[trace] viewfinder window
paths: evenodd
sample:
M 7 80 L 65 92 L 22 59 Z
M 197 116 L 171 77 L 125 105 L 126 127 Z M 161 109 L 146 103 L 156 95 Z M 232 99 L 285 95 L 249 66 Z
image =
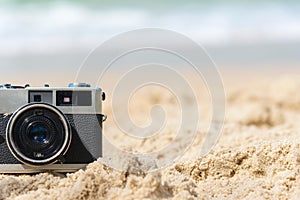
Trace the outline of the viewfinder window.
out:
M 57 106 L 91 106 L 92 104 L 92 95 L 91 91 L 57 91 L 56 96 L 56 100 Z

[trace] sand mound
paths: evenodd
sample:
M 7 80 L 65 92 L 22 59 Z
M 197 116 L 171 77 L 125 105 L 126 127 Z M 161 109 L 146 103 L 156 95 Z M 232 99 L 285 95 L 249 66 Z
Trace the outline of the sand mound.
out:
M 234 115 L 237 117 L 237 122 L 243 125 L 249 126 L 254 125 L 252 126 L 266 127 L 270 127 L 282 124 L 284 123 L 285 119 L 283 110 L 275 106 L 270 105 L 266 103 L 260 103 L 256 102 L 254 103 L 250 103 L 247 105 L 241 106 L 239 110 L 238 109 L 239 114 Z
M 1 176 L 1 198 L 31 199 L 35 198 L 42 199 L 60 199 L 63 195 L 65 199 L 136 199 L 176 198 L 175 199 L 227 198 L 231 199 L 258 198 L 264 197 L 269 199 L 288 198 L 297 198 L 299 194 L 298 191 L 300 185 L 299 172 L 300 157 L 299 144 L 286 142 L 279 142 L 275 143 L 263 142 L 256 145 L 252 145 L 241 148 L 213 152 L 203 157 L 186 162 L 179 163 L 160 172 L 141 175 L 137 175 L 126 173 L 121 173 L 97 162 L 90 164 L 85 171 L 81 170 L 73 174 L 68 174 L 66 178 L 57 177 L 46 173 L 33 176 Z

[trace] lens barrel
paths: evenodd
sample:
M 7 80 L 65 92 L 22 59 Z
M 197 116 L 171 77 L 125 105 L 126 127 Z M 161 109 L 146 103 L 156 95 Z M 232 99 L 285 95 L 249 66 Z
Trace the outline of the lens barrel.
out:
M 46 103 L 31 103 L 22 107 L 15 112 L 9 120 L 6 132 L 6 137 L 8 146 L 13 155 L 21 162 L 27 165 L 33 166 L 37 166 L 51 164 L 57 161 L 65 154 L 69 147 L 71 140 L 71 128 L 64 114 L 58 108 Z

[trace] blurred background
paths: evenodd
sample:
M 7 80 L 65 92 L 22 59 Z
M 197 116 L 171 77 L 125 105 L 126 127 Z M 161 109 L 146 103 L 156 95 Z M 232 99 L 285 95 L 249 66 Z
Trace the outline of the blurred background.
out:
M 180 1 L 176 0 L 158 1 L 147 1 L 131 0 L 127 1 L 115 0 L 104 0 L 100 1 L 92 0 L 0 0 L 0 64 L 1 68 L 0 79 L 1 83 L 7 82 L 18 84 L 30 83 L 38 85 L 46 82 L 52 85 L 65 85 L 74 80 L 78 68 L 89 52 L 102 42 L 120 33 L 138 28 L 153 27 L 168 29 L 184 34 L 205 47 L 212 58 L 218 66 L 222 73 L 233 72 L 250 72 L 260 69 L 267 75 L 271 72 L 282 72 L 299 69 L 300 61 L 300 1 L 259 0 L 245 1 L 230 0 L 222 1 L 215 0 L 211 1 L 206 0 Z

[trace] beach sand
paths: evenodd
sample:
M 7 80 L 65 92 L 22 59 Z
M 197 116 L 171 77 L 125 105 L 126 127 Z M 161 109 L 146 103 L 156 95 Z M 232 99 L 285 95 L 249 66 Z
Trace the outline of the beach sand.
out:
M 33 175 L 0 175 L 0 199 L 152 199 L 299 199 L 300 194 L 300 80 L 298 76 L 284 75 L 253 77 L 252 81 L 241 78 L 237 81 L 233 75 L 224 78 L 225 82 L 225 89 L 227 98 L 226 117 L 222 134 L 213 150 L 208 154 L 201 156 L 197 155 L 202 143 L 208 121 L 203 120 L 203 124 L 198 131 L 198 136 L 189 150 L 179 161 L 159 171 L 151 173 L 137 173 L 133 169 L 122 173 L 105 165 L 99 161 L 92 163 L 84 170 L 68 174 L 64 177 L 57 176 L 56 174 L 44 173 Z M 158 149 L 172 141 L 171 135 L 173 134 L 172 123 L 176 124 L 176 119 L 172 120 L 172 110 L 174 102 L 167 93 L 159 90 L 154 90 L 150 92 L 145 91 L 140 94 L 145 98 L 136 98 L 136 106 L 131 109 L 131 113 L 143 122 L 149 120 L 148 118 L 143 119 L 143 115 L 150 105 L 157 103 L 165 104 L 167 111 L 170 107 L 170 124 L 159 139 L 150 139 L 126 148 L 136 147 L 135 151 L 141 149 L 147 153 Z M 118 134 L 117 128 L 113 124 L 113 120 L 108 120 L 105 124 L 105 134 L 119 144 L 125 141 L 122 134 Z M 204 105 L 202 109 L 204 116 L 209 116 L 210 109 Z M 104 111 L 110 116 L 111 108 L 104 105 Z M 135 142 L 128 140 L 126 144 Z

